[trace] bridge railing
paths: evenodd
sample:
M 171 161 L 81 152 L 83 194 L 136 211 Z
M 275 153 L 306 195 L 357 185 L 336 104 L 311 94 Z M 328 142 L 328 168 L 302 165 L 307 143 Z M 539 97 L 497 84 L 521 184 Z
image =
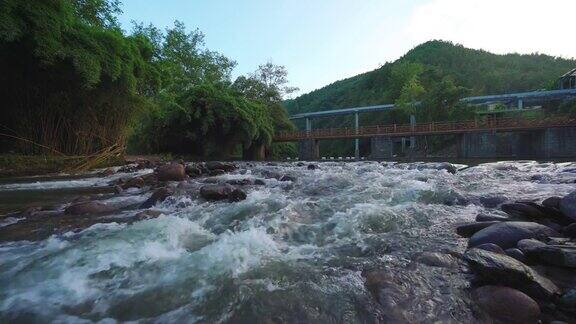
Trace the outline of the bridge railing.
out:
M 278 133 L 275 137 L 275 141 L 285 141 L 311 139 L 357 138 L 362 137 L 393 135 L 404 136 L 434 134 L 460 133 L 480 130 L 533 129 L 552 127 L 576 126 L 576 119 L 558 115 L 557 117 L 539 118 L 498 118 L 482 120 L 474 120 L 450 122 L 438 122 L 410 124 L 401 124 L 366 126 L 356 128 L 337 128 L 317 129 L 309 131 L 286 131 Z

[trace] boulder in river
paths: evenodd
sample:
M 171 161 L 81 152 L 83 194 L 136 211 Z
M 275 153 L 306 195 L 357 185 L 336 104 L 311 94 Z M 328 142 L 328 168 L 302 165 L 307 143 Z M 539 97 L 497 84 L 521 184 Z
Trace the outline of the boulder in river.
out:
M 503 204 L 501 207 L 502 211 L 503 211 L 510 215 L 514 217 L 518 217 L 532 219 L 541 219 L 546 217 L 546 215 L 542 213 L 539 209 L 529 204 L 522 203 L 516 202 L 518 203 L 513 203 Z
M 158 180 L 163 181 L 182 181 L 186 179 L 185 166 L 179 163 L 172 163 L 170 164 L 166 164 L 161 166 L 156 169 L 156 173 Z
M 209 200 L 216 201 L 221 200 L 240 201 L 246 199 L 246 193 L 241 190 L 236 188 L 231 185 L 227 184 L 210 184 L 200 187 L 200 194 L 204 199 Z
M 211 171 L 216 170 L 222 170 L 226 172 L 230 172 L 236 169 L 236 165 L 230 163 L 215 161 L 210 161 L 205 163 L 205 167 L 209 170 Z
M 309 164 L 307 167 L 308 170 L 314 170 L 318 168 L 318 166 L 314 164 Z
M 543 263 L 563 267 L 576 268 L 576 246 L 570 245 L 544 245 L 530 250 L 527 254 L 528 257 L 533 258 Z
M 476 247 L 476 248 L 484 250 L 489 251 L 500 254 L 505 254 L 505 251 L 499 246 L 495 244 L 491 243 L 484 243 L 477 246 Z
M 87 202 L 83 202 L 71 205 L 65 209 L 65 214 L 72 215 L 100 214 L 108 213 L 114 210 L 114 208 L 102 202 L 98 201 L 89 201 Z
M 485 282 L 492 284 L 503 285 L 518 289 L 535 298 L 547 298 L 558 295 L 560 292 L 559 288 L 550 280 L 538 274 L 537 272 L 521 262 L 509 256 L 475 248 L 467 250 L 463 258 L 468 262 L 473 271 Z
M 566 216 L 570 218 L 575 222 L 576 222 L 576 191 L 573 192 L 567 195 L 560 200 L 559 207 L 560 211 Z
M 488 222 L 478 222 L 468 223 L 462 224 L 457 226 L 456 229 L 457 234 L 463 237 L 470 237 L 476 233 L 477 232 L 483 229 L 495 224 L 500 223 L 499 221 L 490 221 Z
M 521 250 L 524 254 L 526 254 L 537 248 L 544 246 L 546 246 L 546 244 L 542 242 L 535 239 L 523 239 L 517 242 L 517 248 Z
M 143 178 L 138 176 L 127 180 L 126 182 L 121 185 L 122 189 L 135 188 L 141 188 L 145 186 L 145 182 Z
M 494 243 L 504 249 L 512 248 L 516 247 L 517 242 L 523 239 L 550 237 L 560 237 L 561 235 L 556 231 L 546 226 L 532 222 L 498 222 L 475 233 L 469 240 L 469 246 L 474 247 L 486 243 Z
M 530 297 L 522 292 L 512 288 L 500 286 L 484 286 L 474 290 L 472 294 L 474 300 L 479 307 L 493 318 L 506 323 L 518 323 L 520 324 L 537 323 L 541 312 L 538 303 Z
M 507 255 L 523 263 L 526 263 L 526 257 L 522 251 L 520 249 L 516 248 L 511 248 L 504 251 L 506 255 Z
M 163 187 L 165 188 L 160 188 L 155 191 L 150 198 L 149 198 L 139 207 L 144 208 L 149 208 L 155 205 L 156 203 L 164 201 L 165 199 L 173 194 L 173 190 L 172 189 L 168 187 Z
M 562 233 L 565 237 L 572 238 L 576 238 L 576 223 L 574 223 L 568 226 L 563 229 Z

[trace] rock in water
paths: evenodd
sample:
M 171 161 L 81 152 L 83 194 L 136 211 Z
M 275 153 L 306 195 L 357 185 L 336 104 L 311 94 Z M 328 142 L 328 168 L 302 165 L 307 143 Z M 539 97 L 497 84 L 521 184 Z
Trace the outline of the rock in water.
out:
M 532 219 L 541 219 L 546 217 L 540 210 L 528 204 L 522 203 L 511 203 L 507 204 L 503 204 L 501 207 L 501 210 L 512 216 L 516 217 L 520 217 Z
M 576 238 L 576 223 L 574 223 L 564 228 L 562 234 L 566 237 L 572 238 Z
M 560 290 L 552 281 L 540 275 L 535 271 L 521 262 L 509 256 L 479 249 L 473 248 L 464 253 L 464 258 L 470 265 L 478 277 L 491 284 L 503 285 L 515 288 L 535 298 L 548 298 L 559 294 Z
M 559 208 L 561 199 L 560 197 L 553 196 L 555 197 L 550 197 L 542 201 L 542 205 L 546 207 L 553 208 Z
M 495 224 L 500 223 L 499 221 L 491 221 L 487 222 L 478 222 L 462 224 L 457 226 L 456 229 L 457 234 L 463 237 L 470 237 L 476 233 L 477 232 L 483 229 Z
M 505 251 L 499 246 L 495 244 L 491 243 L 487 243 L 483 244 L 476 246 L 476 248 L 484 250 L 489 251 L 500 254 L 505 254 Z
M 576 268 L 576 246 L 566 245 L 544 245 L 536 248 L 527 253 L 527 256 L 534 258 L 541 262 L 549 264 L 563 267 Z
M 226 172 L 230 172 L 236 169 L 236 168 L 235 164 L 216 161 L 210 161 L 205 163 L 205 167 L 209 170 L 211 171 L 216 170 L 222 170 Z
M 481 213 L 477 215 L 475 220 L 478 222 L 498 221 L 502 222 L 505 221 L 509 221 L 512 219 L 508 217 L 500 215 L 486 214 Z
M 207 200 L 211 200 L 215 201 L 227 199 L 233 201 L 238 201 L 246 199 L 246 193 L 228 184 L 211 184 L 200 187 L 200 194 L 203 198 Z
M 516 248 L 513 248 L 505 250 L 506 255 L 507 255 L 523 263 L 526 263 L 526 258 L 524 254 L 520 249 Z
M 173 194 L 173 190 L 169 188 L 165 187 L 166 188 L 161 188 L 155 191 L 150 198 L 145 201 L 140 207 L 143 208 L 149 208 L 155 205 L 156 203 L 164 201 L 166 198 Z
M 516 247 L 517 242 L 523 239 L 537 238 L 542 237 L 560 237 L 561 235 L 554 230 L 546 226 L 537 223 L 529 222 L 499 222 L 496 224 L 492 225 L 477 232 L 469 239 L 469 247 L 474 247 L 486 243 L 494 243 L 504 249 L 512 248 Z
M 128 180 L 121 186 L 123 188 L 121 189 L 136 188 L 141 188 L 145 186 L 145 182 L 143 178 L 141 177 L 135 177 Z
M 101 214 L 113 211 L 114 208 L 103 203 L 98 201 L 87 201 L 89 202 L 84 202 L 76 204 L 70 206 L 65 209 L 65 214 L 74 215 L 97 214 Z
M 528 296 L 520 291 L 508 287 L 496 286 L 484 286 L 474 290 L 472 294 L 473 298 L 480 308 L 493 318 L 508 323 L 518 323 L 520 324 L 537 323 L 541 312 L 538 303 Z
M 574 221 L 576 222 L 576 191 L 574 191 L 560 200 L 559 207 L 560 211 L 566 216 L 570 218 Z
M 451 255 L 435 252 L 424 252 L 417 257 L 416 261 L 423 264 L 436 267 L 443 267 L 448 268 L 453 267 L 457 265 L 457 261 Z
M 161 166 L 156 169 L 157 178 L 161 181 L 182 181 L 186 179 L 185 169 L 184 165 L 177 163 L 172 163 Z

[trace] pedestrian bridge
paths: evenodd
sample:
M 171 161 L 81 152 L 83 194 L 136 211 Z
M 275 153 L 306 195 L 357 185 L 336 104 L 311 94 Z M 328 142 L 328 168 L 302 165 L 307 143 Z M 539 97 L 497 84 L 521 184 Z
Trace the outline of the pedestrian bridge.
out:
M 547 119 L 535 118 L 530 119 L 522 118 L 496 118 L 483 121 L 474 120 L 454 122 L 441 122 L 421 123 L 397 125 L 366 126 L 355 128 L 338 128 L 318 129 L 306 131 L 295 131 L 281 132 L 276 135 L 275 141 L 280 142 L 308 140 L 333 139 L 354 139 L 378 136 L 401 137 L 434 135 L 451 134 L 460 134 L 473 132 L 492 131 L 526 131 L 550 128 L 567 127 L 576 127 L 576 119 L 564 117 L 552 117 Z

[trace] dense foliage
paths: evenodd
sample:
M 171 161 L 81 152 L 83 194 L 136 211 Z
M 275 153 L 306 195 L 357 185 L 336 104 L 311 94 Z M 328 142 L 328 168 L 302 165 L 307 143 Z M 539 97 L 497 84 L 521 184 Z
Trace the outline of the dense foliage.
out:
M 125 37 L 106 16 L 94 15 L 91 10 L 83 11 L 84 5 L 111 8 L 98 1 L 33 0 L 29 1 L 7 0 L 0 4 L 0 57 L 2 98 L 0 147 L 3 151 L 14 150 L 27 153 L 36 153 L 41 150 L 71 154 L 90 154 L 110 145 L 123 144 L 127 136 L 127 127 L 140 107 L 147 103 L 141 94 L 144 89 L 156 85 L 157 75 L 149 62 L 151 55 L 151 44 L 141 36 Z
M 547 89 L 553 88 L 558 77 L 576 66 L 576 60 L 563 59 L 540 54 L 522 55 L 517 54 L 497 55 L 485 51 L 470 49 L 444 41 L 430 41 L 416 47 L 395 62 L 388 63 L 373 71 L 340 81 L 286 102 L 287 109 L 291 114 L 387 103 L 397 103 L 402 109 L 384 113 L 370 113 L 361 115 L 361 124 L 366 125 L 399 123 L 404 124 L 409 123 L 409 114 L 414 114 L 418 122 L 468 119 L 473 118 L 474 112 L 458 105 L 458 98 L 470 95 L 483 95 Z M 353 150 L 351 141 L 321 142 L 322 155 L 349 155 Z M 352 126 L 352 117 L 340 117 L 315 120 L 315 127 L 341 127 Z M 368 151 L 368 143 L 364 141 L 364 152 Z M 417 107 L 411 103 L 416 101 L 423 103 Z
M 282 105 L 282 96 L 291 90 L 286 84 L 286 69 L 269 63 L 261 66 L 253 75 L 231 80 L 231 72 L 236 63 L 225 56 L 204 47 L 204 35 L 198 30 L 188 33 L 184 25 L 177 21 L 172 28 L 162 31 L 151 25 L 136 24 L 132 33 L 127 34 L 120 29 L 115 15 L 121 12 L 119 0 L 5 0 L 0 5 L 0 60 L 3 109 L 0 113 L 0 152 L 37 153 L 55 153 L 71 155 L 93 154 L 112 146 L 124 147 L 128 143 L 134 153 L 175 153 L 200 157 L 229 157 L 236 152 L 264 152 L 264 146 L 272 154 L 271 144 L 274 131 L 293 128 Z

